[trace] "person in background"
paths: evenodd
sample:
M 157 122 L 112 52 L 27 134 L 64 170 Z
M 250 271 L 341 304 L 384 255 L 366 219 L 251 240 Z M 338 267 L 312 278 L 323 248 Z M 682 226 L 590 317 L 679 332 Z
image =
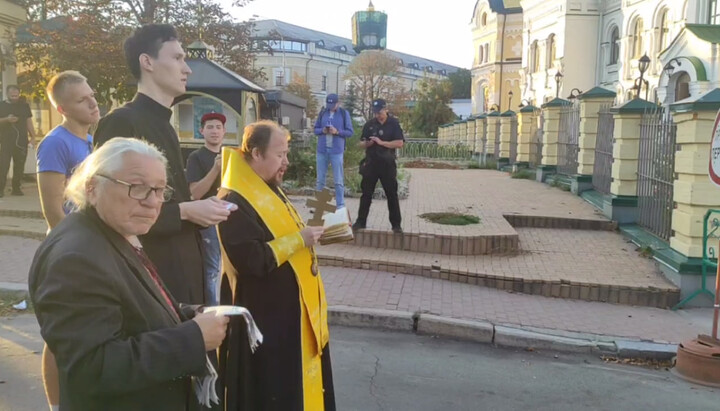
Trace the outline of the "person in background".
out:
M 318 138 L 316 154 L 317 175 L 316 186 L 317 192 L 325 188 L 328 165 L 332 168 L 336 202 L 336 208 L 345 208 L 344 197 L 344 155 L 346 140 L 354 134 L 352 122 L 349 112 L 341 108 L 337 94 L 329 94 L 326 99 L 326 106 L 319 115 L 315 123 L 314 131 Z
M 12 190 L 11 194 L 15 196 L 23 196 L 21 186 L 27 154 L 28 146 L 34 142 L 36 134 L 32 122 L 32 115 L 29 104 L 21 97 L 19 86 L 9 84 L 6 88 L 7 100 L 0 102 L 0 197 L 4 196 L 9 168 L 12 160 L 13 167 Z
M 63 117 L 63 122 L 48 133 L 38 145 L 36 154 L 38 187 L 41 206 L 49 231 L 58 225 L 72 209 L 72 204 L 65 204 L 64 193 L 67 182 L 76 168 L 92 152 L 92 138 L 89 134 L 89 128 L 99 120 L 99 109 L 92 89 L 83 75 L 76 71 L 65 71 L 52 77 L 48 84 L 46 92 L 51 103 Z M 42 361 L 42 375 L 46 393 L 51 409 L 59 406 L 58 372 L 54 357 L 45 344 Z
M 222 142 L 226 131 L 225 127 L 226 117 L 220 113 L 206 113 L 201 118 L 200 132 L 204 139 L 204 146 L 192 152 L 188 157 L 186 167 L 186 176 L 193 199 L 204 199 L 216 196 L 220 185 L 221 155 Z M 211 226 L 201 230 L 205 254 L 204 258 L 205 274 L 205 293 L 206 305 L 218 305 L 218 280 L 220 269 L 220 247 L 216 226 Z
M 386 102 L 382 99 L 377 99 L 372 102 L 374 118 L 368 121 L 363 128 L 360 145 L 366 149 L 365 163 L 361 168 L 362 179 L 361 184 L 362 194 L 357 218 L 353 226 L 354 230 L 365 229 L 373 194 L 378 180 L 380 181 L 386 195 L 391 226 L 394 233 L 402 233 L 398 191 L 396 155 L 396 149 L 402 148 L 404 141 L 404 134 L 399 122 L 395 117 L 389 115 Z

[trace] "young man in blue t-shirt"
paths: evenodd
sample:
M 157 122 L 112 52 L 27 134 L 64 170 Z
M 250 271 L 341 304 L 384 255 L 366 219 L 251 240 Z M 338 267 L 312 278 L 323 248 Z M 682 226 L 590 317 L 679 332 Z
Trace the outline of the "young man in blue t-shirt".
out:
M 332 168 L 337 209 L 345 208 L 344 197 L 344 153 L 346 140 L 352 136 L 354 131 L 351 118 L 349 112 L 341 108 L 337 94 L 329 94 L 326 99 L 326 107 L 318 116 L 313 130 L 318 137 L 316 155 L 317 175 L 316 190 L 321 191 L 325 188 L 328 165 Z
M 52 104 L 63 117 L 63 122 L 48 133 L 37 147 L 37 170 L 38 186 L 43 214 L 50 230 L 56 226 L 72 208 L 64 202 L 64 193 L 66 182 L 76 168 L 92 151 L 92 138 L 88 133 L 91 126 L 99 121 L 99 109 L 92 90 L 85 77 L 76 71 L 65 71 L 54 76 L 48 83 L 47 94 Z M 45 347 L 42 360 L 42 375 L 46 393 L 51 409 L 59 408 L 59 387 L 57 366 L 53 354 Z
M 38 185 L 43 213 L 50 229 L 56 226 L 70 210 L 70 206 L 64 203 L 64 192 L 66 181 L 72 174 L 77 165 L 89 155 L 92 149 L 92 137 L 88 134 L 90 127 L 99 120 L 99 109 L 92 90 L 85 77 L 76 71 L 65 71 L 53 77 L 48 84 L 47 93 L 53 105 L 63 117 L 63 122 L 48 133 L 39 144 L 37 151 L 37 163 Z

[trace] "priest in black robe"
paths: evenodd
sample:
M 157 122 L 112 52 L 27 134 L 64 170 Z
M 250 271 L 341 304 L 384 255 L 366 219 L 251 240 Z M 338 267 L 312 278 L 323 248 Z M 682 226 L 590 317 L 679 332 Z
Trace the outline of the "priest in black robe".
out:
M 130 70 L 138 81 L 138 93 L 132 101 L 112 111 L 100 120 L 94 139 L 95 146 L 100 146 L 113 137 L 135 137 L 151 143 L 163 152 L 168 161 L 167 182 L 175 190 L 171 200 L 163 204 L 160 215 L 148 234 L 141 236 L 140 240 L 146 253 L 157 268 L 159 275 L 171 293 L 179 302 L 191 304 L 204 304 L 204 272 L 200 229 L 224 221 L 230 213 L 225 204 L 215 197 L 203 200 L 193 201 L 185 176 L 178 136 L 169 121 L 172 113 L 170 108 L 175 98 L 186 92 L 187 77 L 192 73 L 184 59 L 185 55 L 175 30 L 171 25 L 149 24 L 138 29 L 124 43 L 125 56 Z
M 224 386 L 226 410 L 295 410 L 318 411 L 335 409 L 327 320 L 327 306 L 322 280 L 319 274 L 314 247 L 323 232 L 323 227 L 307 227 L 279 186 L 288 164 L 287 156 L 289 133 L 271 121 L 263 121 L 246 126 L 241 149 L 224 147 L 221 198 L 238 205 L 238 209 L 219 228 L 223 261 L 223 271 L 220 300 L 222 305 L 239 305 L 249 309 L 264 337 L 262 344 L 253 354 L 250 349 L 243 319 L 232 318 L 228 335 L 220 350 L 220 379 Z

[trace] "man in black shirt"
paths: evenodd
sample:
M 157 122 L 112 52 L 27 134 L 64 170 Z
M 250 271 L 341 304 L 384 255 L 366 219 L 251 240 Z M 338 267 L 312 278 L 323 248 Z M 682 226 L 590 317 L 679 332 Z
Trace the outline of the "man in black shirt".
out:
M 4 197 L 7 177 L 11 160 L 13 164 L 12 195 L 22 196 L 21 183 L 24 171 L 29 141 L 28 136 L 34 141 L 35 137 L 34 128 L 32 122 L 32 114 L 28 103 L 21 99 L 19 87 L 13 84 L 6 87 L 7 100 L 0 102 L 0 197 Z
M 366 123 L 363 128 L 360 145 L 366 149 L 366 155 L 361 170 L 362 178 L 361 185 L 362 193 L 358 216 L 352 228 L 356 230 L 365 228 L 373 193 L 378 180 L 381 182 L 387 199 L 389 213 L 389 217 L 393 232 L 402 234 L 401 221 L 401 216 L 398 197 L 397 168 L 396 163 L 396 150 L 404 145 L 404 135 L 398 120 L 394 117 L 389 116 L 385 100 L 377 99 L 372 102 L 374 118 Z
M 187 80 L 191 71 L 185 60 L 185 55 L 176 30 L 171 25 L 159 24 L 149 24 L 137 29 L 124 43 L 125 56 L 131 72 L 138 81 L 138 93 L 132 101 L 114 110 L 101 119 L 94 137 L 95 146 L 100 146 L 113 137 L 133 137 L 143 139 L 159 148 L 168 160 L 168 184 L 174 188 L 174 195 L 170 201 L 163 203 L 159 217 L 149 233 L 139 237 L 145 252 L 156 266 L 159 275 L 172 295 L 180 302 L 190 304 L 204 304 L 204 275 L 202 241 L 199 230 L 226 220 L 230 212 L 226 203 L 214 197 L 193 201 L 184 171 L 178 136 L 170 121 L 172 113 L 170 108 L 175 98 L 185 93 Z
M 226 117 L 220 113 L 207 113 L 202 116 L 200 130 L 205 142 L 204 146 L 192 152 L 187 159 L 186 176 L 193 199 L 205 199 L 216 195 L 220 186 L 221 156 L 221 151 L 225 130 Z M 216 226 L 210 226 L 201 230 L 205 253 L 204 257 L 205 277 L 205 293 L 206 305 L 218 305 L 218 278 L 220 270 L 220 246 L 217 234 Z

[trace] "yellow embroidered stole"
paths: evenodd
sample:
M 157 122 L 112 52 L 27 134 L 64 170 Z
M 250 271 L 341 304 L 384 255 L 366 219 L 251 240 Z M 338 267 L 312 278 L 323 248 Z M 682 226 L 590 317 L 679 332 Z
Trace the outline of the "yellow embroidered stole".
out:
M 320 354 L 330 339 L 327 322 L 327 304 L 321 276 L 312 274 L 313 255 L 304 244 L 300 231 L 305 225 L 302 219 L 279 187 L 278 189 L 286 201 L 282 200 L 250 167 L 239 150 L 231 147 L 224 147 L 222 151 L 222 187 L 236 192 L 248 201 L 269 229 L 274 239 L 268 243 L 274 254 L 278 267 L 288 261 L 294 270 L 299 289 L 299 298 L 301 313 L 301 334 L 304 404 L 304 410 L 324 410 L 321 361 Z

